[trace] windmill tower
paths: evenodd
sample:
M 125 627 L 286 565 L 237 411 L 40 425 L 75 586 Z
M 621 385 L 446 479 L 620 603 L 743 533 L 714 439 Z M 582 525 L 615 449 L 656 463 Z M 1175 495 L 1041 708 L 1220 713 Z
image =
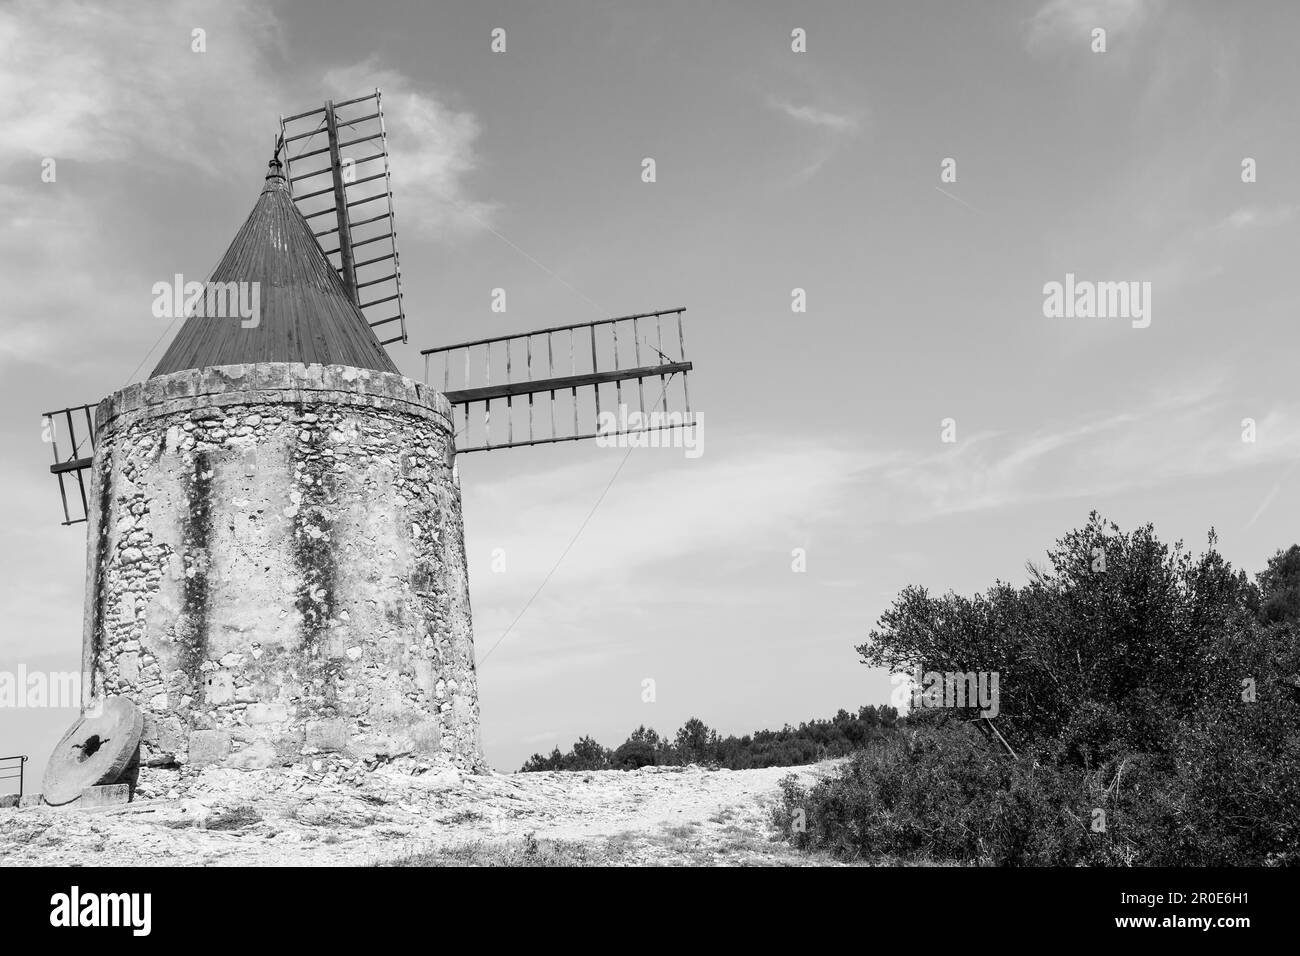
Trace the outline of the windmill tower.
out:
M 598 436 L 581 426 L 584 396 L 599 416 L 602 387 L 655 378 L 665 384 L 692 366 L 648 343 L 661 361 L 641 364 L 641 322 L 676 315 L 681 349 L 680 310 L 560 327 L 426 351 L 426 359 L 476 354 L 476 364 L 490 380 L 494 359 L 506 362 L 505 382 L 451 389 L 449 364 L 442 389 L 401 376 L 383 346 L 407 338 L 380 91 L 285 119 L 261 194 L 206 286 L 258 305 L 255 315 L 214 316 L 209 293 L 199 314 L 189 314 L 150 377 L 97 403 L 48 414 L 65 432 L 63 452 L 53 446 L 66 524 L 89 523 L 82 671 L 93 676 L 82 703 L 116 695 L 142 711 L 141 779 L 160 769 L 191 771 L 206 766 L 254 769 L 314 762 L 441 758 L 471 770 L 484 766 L 478 736 L 478 698 L 456 452 Z M 547 394 L 549 433 L 533 434 L 537 396 Z M 556 374 L 553 342 L 568 336 L 569 374 Z M 573 429 L 556 430 L 556 406 L 567 392 Z M 492 439 L 491 409 L 504 403 L 505 440 Z M 484 409 L 483 438 L 470 439 L 470 409 Z M 630 322 L 622 353 L 634 349 L 636 361 L 620 359 L 617 330 Z M 528 432 L 515 436 L 515 421 L 527 408 Z M 586 330 L 583 368 L 575 356 L 577 338 Z M 521 377 L 511 356 L 522 349 L 527 373 Z M 599 367 L 606 329 L 614 350 Z M 546 374 L 533 350 L 546 341 Z M 618 423 L 601 434 L 627 433 Z M 340 117 L 349 106 L 365 115 Z M 455 409 L 465 422 L 457 437 Z

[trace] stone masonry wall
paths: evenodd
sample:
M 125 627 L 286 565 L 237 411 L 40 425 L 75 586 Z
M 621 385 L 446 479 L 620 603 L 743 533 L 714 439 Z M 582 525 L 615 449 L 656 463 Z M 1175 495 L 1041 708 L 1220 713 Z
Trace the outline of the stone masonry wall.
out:
M 441 395 L 401 376 L 349 368 L 277 363 L 184 371 L 133 385 L 109 397 L 97 408 L 83 665 L 94 677 L 92 694 L 125 694 L 146 713 L 141 777 L 214 765 L 247 769 L 307 763 L 343 779 L 383 760 L 446 757 L 465 769 L 481 769 L 477 695 L 459 487 L 454 474 L 449 405 Z

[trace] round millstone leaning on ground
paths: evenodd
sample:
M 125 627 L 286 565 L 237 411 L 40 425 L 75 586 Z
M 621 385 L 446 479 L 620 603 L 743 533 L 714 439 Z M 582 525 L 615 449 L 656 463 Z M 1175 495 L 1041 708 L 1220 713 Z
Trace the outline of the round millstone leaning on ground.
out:
M 43 799 L 48 804 L 56 806 L 69 803 L 81 797 L 84 790 L 90 787 L 118 782 L 129 767 L 139 745 L 143 728 L 143 715 L 137 707 L 125 697 L 113 696 L 105 700 L 97 715 L 82 715 L 55 747 L 47 765 L 43 781 Z

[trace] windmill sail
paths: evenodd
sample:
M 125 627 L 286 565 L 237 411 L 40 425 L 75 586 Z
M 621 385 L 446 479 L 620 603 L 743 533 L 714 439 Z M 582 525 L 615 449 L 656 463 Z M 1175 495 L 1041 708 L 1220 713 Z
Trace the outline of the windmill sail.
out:
M 42 417 L 43 432 L 53 449 L 54 462 L 49 470 L 57 478 L 65 518 L 62 524 L 67 525 L 85 522 L 88 516 L 88 494 L 89 470 L 93 463 L 94 433 L 94 405 L 81 405 L 45 413 Z M 76 497 L 69 498 L 69 491 L 76 492 Z
M 388 152 L 380 89 L 371 94 L 341 102 L 327 101 L 323 107 L 281 118 L 281 140 L 291 194 L 353 299 L 384 344 L 407 341 Z
M 694 366 L 685 357 L 683 307 L 482 339 L 424 350 L 426 383 L 444 392 L 456 414 L 457 453 L 686 428 L 693 426 L 687 376 Z

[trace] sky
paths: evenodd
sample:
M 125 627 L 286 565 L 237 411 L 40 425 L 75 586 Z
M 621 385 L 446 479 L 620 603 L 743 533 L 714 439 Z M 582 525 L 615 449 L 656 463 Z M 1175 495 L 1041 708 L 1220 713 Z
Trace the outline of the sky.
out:
M 703 419 L 703 453 L 566 444 L 470 454 L 460 459 L 485 754 L 502 771 L 587 733 L 613 747 L 642 723 L 670 733 L 691 716 L 736 735 L 890 700 L 889 674 L 864 667 L 853 650 L 904 585 L 971 593 L 1010 580 L 1095 509 L 1127 528 L 1153 521 L 1160 536 L 1201 548 L 1211 526 L 1227 559 L 1253 573 L 1300 536 L 1300 397 L 1293 385 L 1300 212 L 1300 61 L 1293 55 L 1300 5 L 1122 0 L 955 2 L 368 3 L 2 1 L 0 6 L 0 458 L 0 672 L 77 670 L 81 646 L 86 525 L 64 526 L 40 414 L 98 399 L 150 373 L 174 328 L 151 314 L 154 282 L 208 273 L 256 201 L 280 116 L 383 88 L 411 343 L 389 347 L 404 374 L 422 376 L 421 347 L 684 305 L 692 403 Z M 1149 283 L 1148 320 L 1045 316 L 1045 284 L 1077 281 Z M 75 711 L 0 707 L 0 756 L 29 753 L 35 777 Z M 494 288 L 508 290 L 506 313 L 491 311 Z M 505 52 L 492 52 L 492 30 L 505 30 Z

